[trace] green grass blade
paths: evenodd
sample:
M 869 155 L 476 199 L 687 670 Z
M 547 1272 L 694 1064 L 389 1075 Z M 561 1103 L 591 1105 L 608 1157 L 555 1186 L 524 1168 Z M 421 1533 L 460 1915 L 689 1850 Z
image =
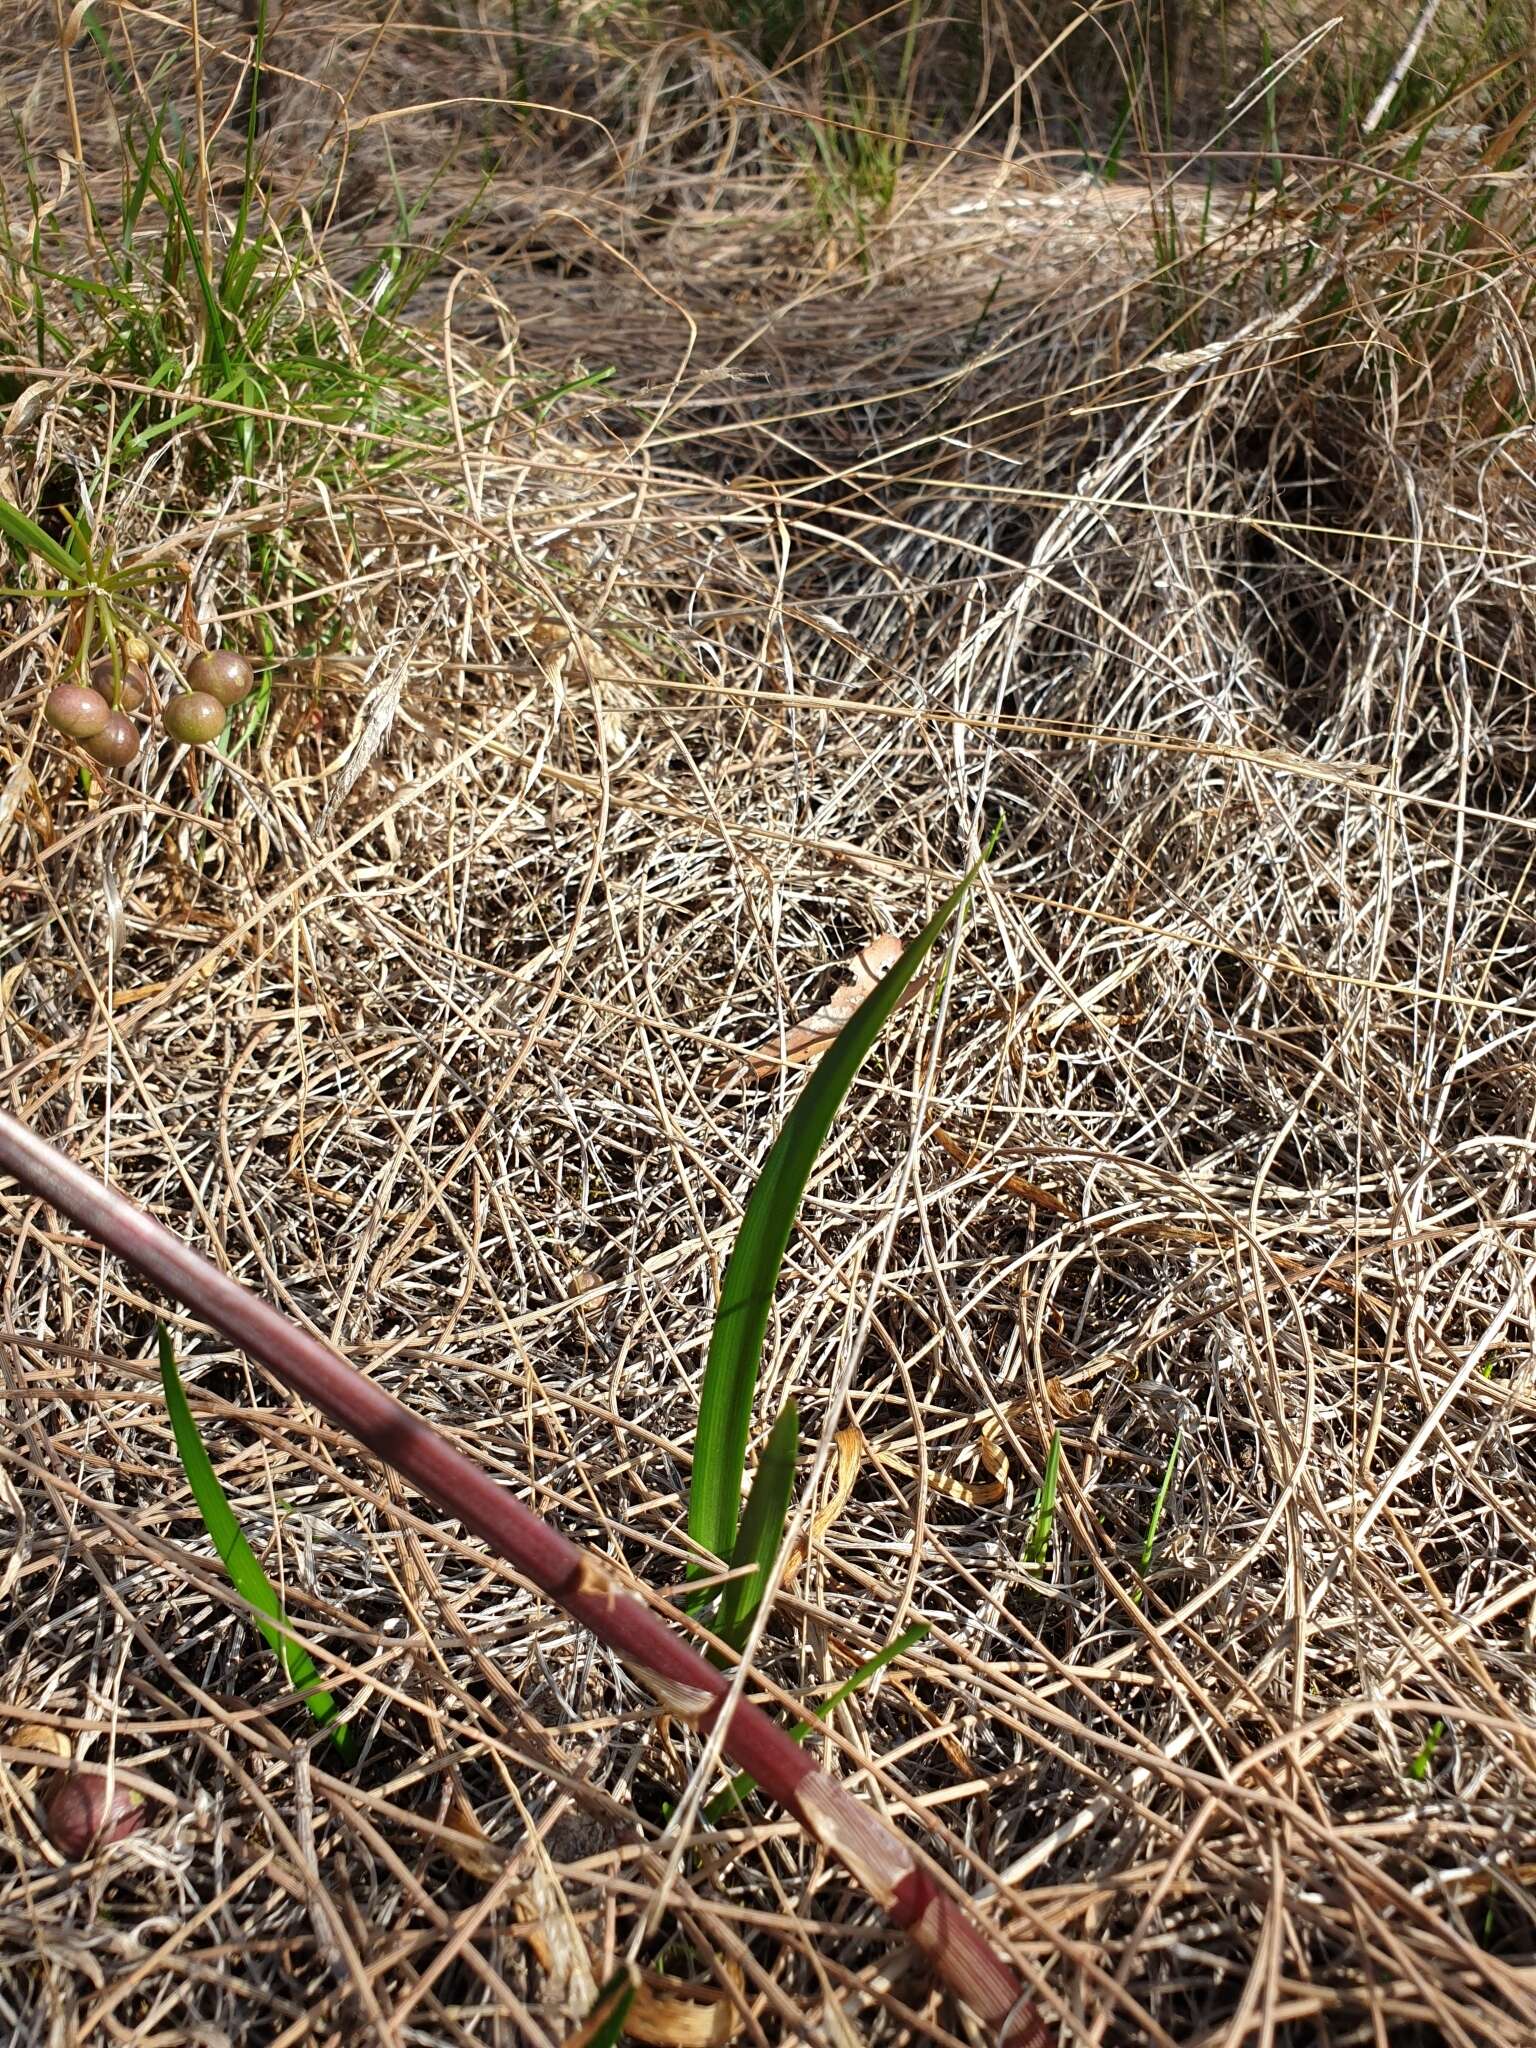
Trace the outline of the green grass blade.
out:
M 204 315 L 206 348 L 222 378 L 227 378 L 231 368 L 231 355 L 223 314 L 183 190 L 180 164 L 165 155 L 157 129 L 150 135 L 151 161 L 159 175 L 153 186 L 167 211 L 175 214 L 193 270 Z
M 256 0 L 247 95 L 243 174 L 237 214 L 220 280 L 220 295 L 232 310 L 239 311 L 252 270 L 249 265 L 237 279 L 236 268 L 247 254 L 246 241 L 257 171 L 264 82 L 263 64 L 267 31 L 267 0 Z
M 1415 1782 L 1424 1783 L 1428 1778 L 1436 1752 L 1445 1734 L 1446 1724 L 1442 1719 L 1436 1719 L 1428 1735 L 1408 1767 L 1408 1774 Z
M 826 1050 L 792 1110 L 759 1173 L 726 1267 L 702 1387 L 688 1517 L 689 1534 L 702 1549 L 722 1560 L 733 1555 L 740 1510 L 740 1491 L 760 1360 L 772 1298 L 803 1194 L 818 1154 L 861 1063 L 974 881 L 979 862 L 956 887 L 877 988 L 871 991 Z
M 749 1633 L 783 1541 L 799 1445 L 798 1410 L 792 1399 L 782 1411 L 763 1449 L 741 1521 L 731 1563 L 734 1569 L 752 1565 L 752 1571 L 727 1582 L 714 1631 L 738 1651 Z
M 813 1719 L 801 1721 L 791 1733 L 794 1742 L 803 1743 L 814 1727 L 888 1665 L 924 1639 L 930 1633 L 928 1623 L 916 1623 L 903 1630 L 891 1643 L 860 1666 L 823 1701 L 809 1709 Z M 740 1772 L 732 1779 L 728 1787 L 705 1808 L 705 1818 L 712 1826 L 740 1806 L 755 1787 L 755 1781 L 749 1772 Z
M 1141 1569 L 1143 1577 L 1150 1568 L 1158 1531 L 1168 1498 L 1182 1442 L 1182 1425 L 1177 1430 L 1154 1503 L 1145 1536 L 1141 1554 Z
M 1037 1502 L 1034 1527 L 1026 1549 L 1027 1563 L 1037 1567 L 1043 1563 L 1051 1539 L 1058 1490 L 1062 1448 L 1060 1429 L 1053 1432 Z
M 24 557 L 35 554 L 73 585 L 86 580 L 87 573 L 57 541 L 6 499 L 0 496 L 0 529 Z
M 317 1668 L 308 1653 L 287 1633 L 286 1618 L 278 1593 L 249 1546 L 224 1493 L 193 1418 L 178 1371 L 172 1340 L 163 1324 L 157 1328 L 162 1380 L 178 1453 L 203 1520 L 231 1582 L 253 1608 L 256 1624 L 278 1657 L 289 1682 L 303 1693 L 309 1712 L 326 1731 L 344 1760 L 351 1760 L 355 1744 L 350 1730 L 337 1718 L 338 1708 L 333 1696 L 319 1685 Z

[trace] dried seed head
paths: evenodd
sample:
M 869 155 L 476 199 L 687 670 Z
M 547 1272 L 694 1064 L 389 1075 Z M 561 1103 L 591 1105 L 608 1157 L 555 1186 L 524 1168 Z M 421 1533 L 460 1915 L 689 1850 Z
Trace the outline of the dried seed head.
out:
M 91 739 L 102 731 L 111 715 L 110 702 L 95 689 L 67 683 L 56 686 L 49 694 L 44 706 L 44 718 L 58 732 L 79 740 Z
M 115 670 L 111 655 L 101 655 L 91 664 L 90 679 L 92 687 L 120 711 L 131 712 L 142 707 L 148 692 L 148 674 L 141 663 L 125 660 L 120 670 Z
M 71 1861 L 83 1860 L 98 1848 L 126 1837 L 144 1826 L 147 1817 L 142 1794 L 99 1773 L 81 1771 L 63 1778 L 46 1802 L 45 1816 L 50 1839 L 63 1855 Z
M 162 725 L 170 736 L 190 746 L 206 745 L 216 740 L 223 730 L 227 715 L 225 705 L 213 695 L 203 691 L 192 691 L 175 697 L 165 704 L 161 714 Z
M 111 711 L 101 731 L 84 743 L 86 752 L 101 765 L 117 768 L 126 767 L 136 758 L 139 742 L 137 730 L 130 719 L 120 711 Z
M 243 655 L 231 650 L 210 650 L 197 655 L 187 668 L 186 679 L 192 691 L 210 695 L 227 708 L 239 703 L 250 693 L 255 681 L 251 664 Z

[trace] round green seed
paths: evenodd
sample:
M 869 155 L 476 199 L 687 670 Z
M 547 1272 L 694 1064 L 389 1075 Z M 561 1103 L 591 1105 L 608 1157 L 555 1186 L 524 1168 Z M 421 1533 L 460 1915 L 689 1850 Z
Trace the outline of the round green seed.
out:
M 217 739 L 223 730 L 227 714 L 225 705 L 206 691 L 193 691 L 174 697 L 166 703 L 161 714 L 163 727 L 170 736 L 190 746 L 206 745 Z
M 244 700 L 254 686 L 254 674 L 250 662 L 242 655 L 232 650 L 209 650 L 196 656 L 187 668 L 186 679 L 191 690 L 212 696 L 227 708 Z

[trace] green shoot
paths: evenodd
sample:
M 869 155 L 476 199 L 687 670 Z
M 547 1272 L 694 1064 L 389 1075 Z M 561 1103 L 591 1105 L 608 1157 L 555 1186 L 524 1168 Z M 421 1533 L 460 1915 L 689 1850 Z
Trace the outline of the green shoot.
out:
M 731 1561 L 734 1569 L 751 1566 L 752 1570 L 726 1582 L 714 1631 L 738 1651 L 748 1636 L 783 1541 L 792 1489 L 799 1437 L 797 1404 L 791 1399 L 782 1411 L 764 1447 L 746 1504 Z
M 1145 1535 L 1140 1558 L 1141 1577 L 1145 1579 L 1153 1557 L 1157 1534 L 1168 1497 L 1181 1447 L 1182 1431 L 1181 1426 L 1176 1433 L 1153 1506 Z M 1133 1594 L 1133 1600 L 1139 1605 L 1144 1589 L 1138 1585 Z
M 237 216 L 226 254 L 220 285 L 221 296 L 237 312 L 255 265 L 241 260 L 245 256 L 252 197 L 256 187 L 257 163 L 262 106 L 263 64 L 267 31 L 267 0 L 256 0 L 246 114 L 243 176 Z
M 1061 1433 L 1058 1428 L 1053 1434 L 1047 1457 L 1042 1483 L 1037 1495 L 1033 1528 L 1026 1549 L 1026 1558 L 1029 1566 L 1037 1568 L 1043 1563 L 1050 1544 L 1057 1498 L 1062 1449 Z
M 734 1555 L 748 1435 L 771 1302 L 803 1195 L 821 1148 L 857 1072 L 884 1025 L 970 889 L 980 862 L 956 887 L 886 977 L 863 1001 L 829 1046 L 796 1103 L 762 1167 L 743 1216 L 725 1272 L 702 1386 L 688 1518 L 689 1534 L 702 1550 L 721 1560 Z
M 532 415 L 536 424 L 542 424 L 553 406 L 562 399 L 578 392 L 599 387 L 611 381 L 616 373 L 612 365 L 600 369 L 558 380 L 516 401 L 519 410 Z
M 289 1683 L 302 1693 L 315 1722 L 325 1728 L 342 1759 L 350 1763 L 356 1750 L 352 1732 L 338 1717 L 336 1700 L 319 1685 L 317 1669 L 311 1657 L 287 1631 L 287 1621 L 278 1592 L 254 1555 L 229 1504 L 198 1431 L 181 1382 L 171 1338 L 163 1324 L 158 1326 L 158 1341 L 163 1385 L 178 1452 L 202 1518 L 229 1578 L 254 1611 L 253 1620 L 278 1657 Z
M 1437 1749 L 1445 1733 L 1445 1722 L 1437 1718 L 1417 1753 L 1409 1764 L 1408 1773 L 1413 1780 L 1421 1783 L 1427 1780 Z
M 802 1744 L 818 1721 L 823 1720 L 887 1666 L 923 1640 L 929 1633 L 928 1623 L 916 1623 L 904 1630 L 886 1647 L 862 1664 L 824 1700 L 808 1709 L 814 1719 L 801 1721 L 791 1732 L 791 1739 Z M 740 1772 L 705 1809 L 705 1819 L 713 1826 L 741 1806 L 757 1783 L 750 1773 Z
M 517 1494 L 312 1334 L 197 1253 L 110 1184 L 85 1170 L 0 1107 L 0 1169 L 255 1358 L 513 1566 L 650 1683 L 658 1699 L 677 1701 L 679 1686 L 718 1715 L 723 1755 L 754 1778 L 883 1908 L 976 2015 L 980 2027 L 1009 2048 L 1047 2048 L 1051 2036 L 1011 1965 L 917 1859 L 909 1842 L 804 1752 L 806 1748 L 698 1653 L 645 1602 L 616 1587 L 611 1573 L 523 1503 Z M 162 1365 L 185 1461 L 201 1475 L 207 1458 L 187 1413 L 169 1342 L 162 1332 Z M 205 1485 L 206 1509 L 221 1509 L 222 1551 L 233 1553 L 233 1517 L 215 1485 Z M 281 1621 L 281 1611 L 271 1599 L 258 1613 Z M 280 1653 L 292 1671 L 289 1646 L 278 1629 Z

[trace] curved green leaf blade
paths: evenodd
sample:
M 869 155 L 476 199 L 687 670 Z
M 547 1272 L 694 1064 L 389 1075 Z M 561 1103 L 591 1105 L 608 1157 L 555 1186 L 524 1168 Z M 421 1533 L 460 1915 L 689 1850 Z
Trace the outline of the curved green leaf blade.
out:
M 826 1717 L 888 1665 L 930 1634 L 929 1623 L 915 1623 L 906 1628 L 883 1649 L 864 1662 L 824 1700 L 808 1709 L 814 1719 L 801 1721 L 791 1732 L 792 1740 L 802 1744 L 818 1721 Z M 705 1809 L 705 1820 L 713 1825 L 738 1808 L 755 1788 L 756 1781 L 750 1773 L 743 1771 L 734 1776 L 727 1787 Z
M 29 554 L 36 554 L 69 583 L 76 584 L 87 580 L 88 573 L 55 539 L 8 500 L 0 496 L 0 530 L 24 558 Z
M 162 1381 L 177 1449 L 201 1515 L 230 1580 L 255 1611 L 253 1618 L 279 1659 L 290 1684 L 303 1693 L 308 1710 L 327 1733 L 343 1759 L 350 1761 L 354 1750 L 353 1733 L 337 1718 L 338 1708 L 333 1696 L 319 1685 L 319 1673 L 309 1653 L 286 1631 L 286 1617 L 279 1595 L 246 1540 L 219 1481 L 191 1413 L 177 1367 L 172 1341 L 163 1323 L 157 1327 Z
M 976 863 L 877 987 L 869 993 L 824 1053 L 764 1162 L 741 1222 L 722 1285 L 702 1387 L 688 1514 L 689 1534 L 702 1549 L 723 1560 L 733 1554 L 740 1510 L 740 1490 L 760 1359 L 773 1294 L 803 1194 L 821 1146 L 859 1068 L 893 1010 L 970 889 L 981 862 Z
M 750 1631 L 784 1538 L 799 1444 L 798 1409 L 792 1398 L 782 1411 L 761 1454 L 731 1558 L 733 1568 L 752 1565 L 752 1571 L 726 1582 L 714 1631 L 738 1651 Z

